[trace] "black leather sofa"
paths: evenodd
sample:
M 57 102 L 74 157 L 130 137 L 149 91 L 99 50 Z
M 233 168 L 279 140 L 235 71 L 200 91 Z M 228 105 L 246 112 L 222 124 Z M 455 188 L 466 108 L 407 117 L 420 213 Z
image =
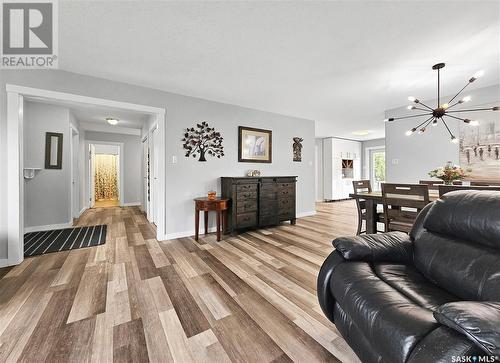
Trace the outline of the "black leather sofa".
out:
M 318 276 L 318 297 L 323 312 L 332 321 L 362 362 L 490 362 L 500 360 L 500 191 L 456 191 L 447 194 L 421 211 L 410 234 L 398 232 L 337 238 L 333 242 L 335 249 L 325 261 Z

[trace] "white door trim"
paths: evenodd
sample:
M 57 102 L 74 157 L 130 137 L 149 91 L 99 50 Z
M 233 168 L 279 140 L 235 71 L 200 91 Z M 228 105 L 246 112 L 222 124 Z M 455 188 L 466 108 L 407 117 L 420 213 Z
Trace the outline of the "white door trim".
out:
M 154 114 L 157 119 L 160 143 L 159 148 L 160 165 L 158 179 L 159 188 L 157 198 L 159 206 L 158 211 L 157 240 L 166 240 L 166 208 L 167 204 L 166 187 L 166 109 L 93 97 L 21 86 L 6 83 L 7 101 L 7 201 L 7 258 L 0 260 L 0 267 L 19 264 L 23 261 L 24 249 L 23 243 L 24 217 L 23 163 L 23 108 L 24 96 L 31 97 L 39 97 L 62 101 L 70 101 L 94 105 L 106 106 Z
M 75 216 L 75 207 L 74 202 L 75 184 L 72 182 L 77 178 L 74 174 L 75 165 L 74 164 L 75 159 L 74 150 L 74 136 L 77 135 L 79 136 L 79 131 L 74 125 L 70 124 L 70 165 L 71 165 L 70 174 L 70 216 L 69 220 L 72 221 Z M 80 192 L 81 188 L 80 185 L 81 175 L 78 179 L 79 182 L 78 187 L 78 193 L 79 197 L 78 200 L 80 200 Z M 76 157 L 78 161 L 77 166 L 80 171 L 80 165 L 79 161 L 80 157 L 79 153 L 77 153 Z M 79 210 L 82 208 L 79 206 Z
M 86 145 L 110 145 L 119 146 L 119 152 L 118 156 L 119 158 L 118 177 L 119 199 L 119 205 L 124 207 L 124 179 L 123 175 L 124 171 L 124 143 L 120 142 L 97 141 L 91 140 L 85 140 Z M 89 165 L 88 171 L 89 179 L 89 186 L 88 203 L 92 196 L 92 184 L 91 180 L 93 177 L 91 171 L 90 163 L 86 163 Z

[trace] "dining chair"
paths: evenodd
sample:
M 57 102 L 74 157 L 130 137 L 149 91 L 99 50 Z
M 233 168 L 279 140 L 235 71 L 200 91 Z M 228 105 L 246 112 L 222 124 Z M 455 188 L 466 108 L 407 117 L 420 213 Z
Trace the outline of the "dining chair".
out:
M 500 182 L 496 182 L 482 181 L 471 181 L 470 184 L 470 186 L 500 186 Z
M 424 208 L 429 202 L 429 186 L 422 184 L 400 184 L 382 183 L 382 196 L 384 211 L 384 222 L 386 231 L 400 231 L 409 233 L 420 210 Z
M 428 185 L 430 191 L 431 190 L 438 190 L 440 185 L 444 185 L 444 182 L 440 180 L 421 180 L 420 179 L 419 184 Z M 462 181 L 453 181 L 453 185 L 462 185 Z
M 474 185 L 468 186 L 444 185 L 440 185 L 439 188 L 439 196 L 440 198 L 445 194 L 449 192 L 460 190 L 489 190 L 500 191 L 500 186 L 484 186 Z
M 355 198 L 357 207 L 358 215 L 358 220 L 357 235 L 362 233 L 366 233 L 366 229 L 362 232 L 362 225 L 363 219 L 366 224 L 366 200 L 358 198 Z M 354 194 L 358 194 L 360 192 L 367 192 L 371 193 L 372 191 L 371 184 L 370 180 L 358 180 L 353 182 L 353 190 Z M 383 222 L 383 213 L 377 213 L 377 218 L 376 216 L 378 222 Z
M 438 190 L 439 185 L 443 185 L 443 181 L 437 180 L 421 180 L 420 179 L 419 184 L 426 185 L 428 186 L 429 190 Z

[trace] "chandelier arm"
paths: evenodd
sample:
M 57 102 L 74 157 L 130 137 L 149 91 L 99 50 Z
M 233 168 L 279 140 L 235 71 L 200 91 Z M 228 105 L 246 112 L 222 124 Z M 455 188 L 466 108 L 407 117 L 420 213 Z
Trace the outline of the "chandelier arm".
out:
M 433 117 L 430 119 L 429 120 L 425 125 L 424 128 L 427 128 L 435 118 L 436 117 Z
M 432 120 L 433 122 L 434 116 L 431 116 L 431 117 L 427 119 L 415 127 L 414 128 L 414 129 L 418 129 L 421 126 L 427 122 L 430 123 Z
M 452 102 L 467 86 L 471 84 L 471 82 L 468 82 L 453 98 L 448 101 L 448 104 Z
M 458 117 L 451 115 L 446 115 L 446 116 L 456 119 L 463 121 L 467 120 L 466 119 Z
M 472 109 L 466 109 L 450 111 L 447 111 L 447 113 L 450 112 L 450 113 L 465 112 L 481 111 L 494 110 L 493 106 L 488 108 L 484 108 Z
M 412 108 L 418 110 L 423 111 L 429 111 L 427 109 L 416 107 Z
M 455 137 L 449 128 L 446 122 L 442 117 L 441 119 L 447 130 L 452 138 L 456 138 Z
M 425 104 L 420 101 L 417 103 L 427 108 L 432 111 L 434 111 L 434 109 L 429 106 Z
M 433 114 L 431 113 L 426 113 L 424 114 L 420 114 L 407 116 L 395 118 L 391 121 L 393 121 L 397 120 L 410 118 L 429 115 Z
M 453 107 L 461 103 L 462 102 L 458 101 L 453 104 L 447 107 L 446 110 L 448 110 Z

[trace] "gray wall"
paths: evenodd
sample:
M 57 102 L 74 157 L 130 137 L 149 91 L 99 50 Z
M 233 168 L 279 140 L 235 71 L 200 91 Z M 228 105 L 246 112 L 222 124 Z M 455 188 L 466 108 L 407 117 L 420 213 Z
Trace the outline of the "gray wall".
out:
M 109 99 L 166 108 L 167 112 L 167 142 L 166 146 L 167 178 L 167 192 L 166 229 L 168 234 L 194 230 L 194 215 L 192 197 L 203 195 L 215 185 L 220 192 L 220 176 L 243 176 L 246 170 L 256 168 L 261 169 L 264 175 L 298 175 L 297 206 L 298 213 L 315 211 L 314 198 L 314 121 L 307 120 L 184 96 L 78 74 L 55 70 L 34 70 L 30 71 L 0 70 L 0 77 L 0 161 L 4 166 L 6 162 L 6 83 Z M 192 158 L 185 158 L 180 141 L 184 128 L 204 120 L 223 133 L 226 156 L 220 160 L 211 158 L 204 164 Z M 237 163 L 237 131 L 238 125 L 257 127 L 273 130 L 273 164 Z M 1 168 L 0 173 L 0 226 L 1 235 L 0 257 L 6 256 L 6 180 L 5 169 Z M 292 162 L 292 139 L 296 135 L 304 138 L 302 163 Z M 178 164 L 172 164 L 172 155 L 178 155 Z
M 33 179 L 24 180 L 24 214 L 25 228 L 48 225 L 68 223 L 70 219 L 70 178 L 71 174 L 70 147 L 70 114 L 67 108 L 34 102 L 25 102 L 24 119 L 24 167 L 34 167 L 43 169 L 38 171 Z M 62 169 L 45 169 L 45 132 L 55 132 L 63 134 L 63 146 Z
M 109 133 L 86 131 L 85 133 L 86 145 L 88 145 L 88 141 L 99 141 L 118 142 L 123 143 L 123 160 L 124 164 L 123 177 L 124 199 L 123 203 L 141 203 L 142 179 L 141 171 L 142 155 L 142 148 L 140 136 L 136 135 L 128 135 Z M 89 183 L 88 166 L 85 170 L 85 195 L 87 202 L 89 198 L 88 194 L 89 190 L 88 181 Z
M 380 139 L 376 139 L 363 141 L 361 146 L 362 150 L 362 178 L 365 179 L 369 179 L 370 177 L 369 172 L 370 166 L 370 162 L 369 158 L 367 158 L 366 154 L 367 148 L 380 147 L 384 147 L 385 145 L 385 139 L 383 138 L 378 138 Z
M 448 161 L 459 164 L 459 145 L 451 143 L 449 134 L 441 123 L 435 127 L 430 127 L 428 131 L 423 134 L 415 134 L 407 137 L 404 133 L 425 119 L 419 118 L 386 122 L 386 170 L 388 182 L 405 182 L 413 183 L 423 179 L 428 179 L 428 171 L 437 167 L 442 166 Z M 463 93 L 463 96 L 471 94 L 472 100 L 460 108 L 472 108 L 487 104 L 499 104 L 500 98 L 500 85 L 475 89 Z M 386 117 L 397 117 L 414 114 L 419 111 L 408 111 L 405 106 L 385 111 Z M 458 137 L 460 120 L 447 122 L 452 132 Z M 421 101 L 428 105 L 436 105 L 437 99 Z M 443 96 L 445 100 L 450 99 L 453 95 Z M 463 115 L 474 116 L 474 113 L 465 113 Z M 491 111 L 491 117 L 495 117 Z

